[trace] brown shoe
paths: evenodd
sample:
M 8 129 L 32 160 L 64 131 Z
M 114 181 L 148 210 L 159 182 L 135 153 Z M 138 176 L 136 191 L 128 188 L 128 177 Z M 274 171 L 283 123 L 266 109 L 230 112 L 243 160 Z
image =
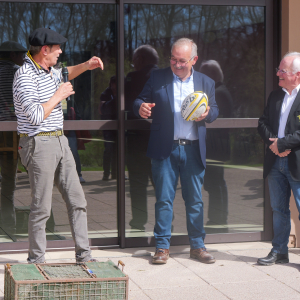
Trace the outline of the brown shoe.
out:
M 152 259 L 152 263 L 155 264 L 166 264 L 168 259 L 169 259 L 169 249 L 156 249 L 156 251 Z
M 198 260 L 203 263 L 209 264 L 211 263 L 215 263 L 216 259 L 210 254 L 206 251 L 206 248 L 200 248 L 196 249 L 190 249 L 190 257 Z

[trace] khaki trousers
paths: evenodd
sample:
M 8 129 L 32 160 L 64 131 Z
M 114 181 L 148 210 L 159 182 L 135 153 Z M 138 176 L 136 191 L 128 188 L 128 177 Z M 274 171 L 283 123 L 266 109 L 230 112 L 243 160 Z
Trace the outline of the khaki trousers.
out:
M 29 246 L 28 263 L 42 263 L 45 261 L 46 241 L 46 235 L 45 231 L 46 223 L 51 213 L 53 181 L 60 192 L 67 206 L 68 216 L 75 247 L 76 261 L 79 262 L 88 261 L 91 257 L 91 251 L 89 246 L 87 224 L 87 205 L 83 190 L 79 181 L 73 156 L 69 147 L 67 138 L 64 135 L 60 136 L 46 136 L 24 137 L 20 138 L 19 149 L 22 164 L 27 168 L 30 182 L 32 200 L 28 226 Z

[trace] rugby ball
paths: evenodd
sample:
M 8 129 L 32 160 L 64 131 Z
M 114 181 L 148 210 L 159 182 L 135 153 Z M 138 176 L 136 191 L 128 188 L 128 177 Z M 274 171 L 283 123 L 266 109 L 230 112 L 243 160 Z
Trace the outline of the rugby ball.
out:
M 185 121 L 193 121 L 198 118 L 206 111 L 208 104 L 208 100 L 207 96 L 204 92 L 200 91 L 195 91 L 187 96 L 184 100 L 181 107 L 181 114 Z

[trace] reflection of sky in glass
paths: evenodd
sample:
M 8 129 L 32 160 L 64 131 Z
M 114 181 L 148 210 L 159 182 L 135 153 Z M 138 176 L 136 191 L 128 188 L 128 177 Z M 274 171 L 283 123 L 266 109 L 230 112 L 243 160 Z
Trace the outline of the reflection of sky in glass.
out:
M 65 46 L 67 51 L 85 51 L 90 50 L 98 41 L 110 39 L 111 31 L 109 26 L 110 22 L 115 20 L 115 5 L 103 4 L 74 4 L 52 3 L 16 3 L 0 2 L 0 43 L 9 40 L 13 40 L 18 42 L 28 48 L 28 37 L 31 31 L 40 27 L 47 27 L 62 34 L 69 39 Z

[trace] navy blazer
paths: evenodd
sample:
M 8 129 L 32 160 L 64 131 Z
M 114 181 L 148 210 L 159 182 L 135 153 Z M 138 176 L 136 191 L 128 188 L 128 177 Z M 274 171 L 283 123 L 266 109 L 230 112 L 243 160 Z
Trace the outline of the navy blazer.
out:
M 269 148 L 269 147 L 273 142 L 269 141 L 269 138 L 277 138 L 282 104 L 285 94 L 285 93 L 281 88 L 272 92 L 269 96 L 266 108 L 265 107 L 263 116 L 259 119 L 258 126 L 258 132 L 268 147 L 266 148 L 266 153 L 264 161 L 264 170 L 263 177 L 266 178 L 270 171 L 277 157 Z M 288 164 L 290 173 L 293 179 L 300 182 L 300 95 L 299 91 L 292 105 L 286 124 L 285 131 L 285 137 L 279 138 L 277 143 L 279 153 L 283 152 L 287 149 L 291 149 L 291 152 L 288 156 Z
M 152 110 L 151 118 L 153 119 L 151 126 L 151 130 L 147 153 L 148 157 L 156 159 L 165 159 L 170 155 L 174 141 L 174 102 L 173 79 L 173 73 L 170 67 L 167 68 L 156 70 L 152 72 L 150 77 L 140 94 L 133 104 L 133 108 L 135 115 L 141 118 L 139 114 L 139 108 L 143 102 L 150 103 L 156 103 Z M 202 91 L 206 93 L 208 97 L 208 104 L 210 107 L 209 115 L 203 120 L 199 122 L 194 122 L 197 124 L 201 159 L 204 167 L 206 166 L 206 129 L 205 122 L 210 123 L 214 121 L 218 117 L 219 111 L 215 99 L 215 82 L 207 76 L 201 73 L 194 71 L 194 91 Z

